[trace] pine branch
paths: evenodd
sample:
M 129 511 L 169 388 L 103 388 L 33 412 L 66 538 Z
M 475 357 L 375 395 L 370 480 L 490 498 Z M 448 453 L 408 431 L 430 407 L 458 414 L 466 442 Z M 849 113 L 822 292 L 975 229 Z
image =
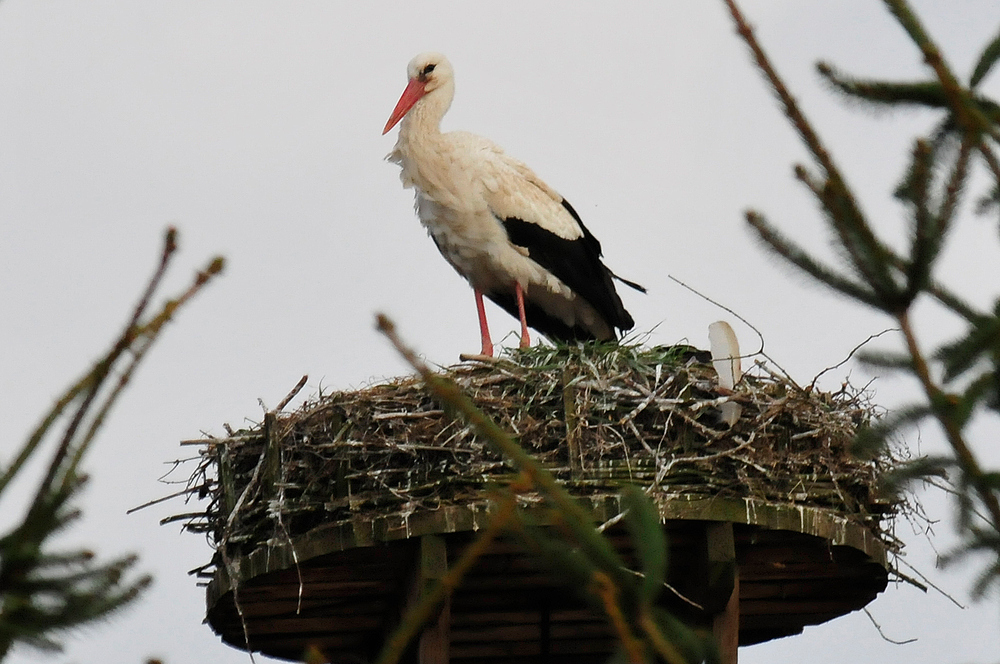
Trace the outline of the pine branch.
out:
M 986 141 L 981 141 L 978 146 L 978 150 L 985 160 L 986 164 L 994 178 L 996 183 L 1000 186 L 1000 161 L 990 148 Z
M 921 51 L 927 64 L 935 71 L 949 105 L 957 117 L 961 126 L 966 127 L 972 127 L 974 122 L 969 118 L 964 98 L 964 90 L 946 63 L 937 46 L 931 39 L 914 13 L 905 0 L 883 0 L 890 11 Z
M 940 283 L 930 280 L 925 287 L 926 292 L 944 306 L 969 322 L 973 322 L 986 315 L 977 309 L 957 295 L 953 293 Z M 891 252 L 888 259 L 894 267 L 905 273 L 909 268 L 908 261 Z
M 885 309 L 880 298 L 865 285 L 857 283 L 814 260 L 808 253 L 786 238 L 763 218 L 759 213 L 748 211 L 746 215 L 747 222 L 757 231 L 759 237 L 767 247 L 822 283 L 842 293 L 860 301 L 874 308 L 884 311 Z
M 982 53 L 971 75 L 969 84 L 970 88 L 975 88 L 989 73 L 992 68 L 1000 58 L 1000 32 L 987 46 Z
M 820 74 L 841 93 L 872 103 L 894 106 L 911 103 L 948 112 L 928 140 L 916 142 L 910 167 L 895 195 L 911 208 L 909 256 L 900 256 L 876 237 L 839 172 L 764 54 L 733 0 L 725 0 L 741 35 L 784 108 L 784 112 L 824 172 L 819 178 L 798 167 L 795 174 L 821 202 L 827 221 L 839 239 L 845 262 L 859 278 L 849 278 L 822 264 L 785 239 L 757 213 L 747 213 L 748 220 L 770 249 L 823 283 L 897 318 L 908 355 L 869 356 L 867 360 L 913 373 L 919 380 L 928 403 L 902 410 L 858 438 L 861 446 L 882 445 L 889 434 L 931 413 L 941 424 L 955 457 L 929 465 L 908 465 L 901 474 L 914 477 L 953 468 L 958 471 L 959 524 L 964 534 L 963 551 L 987 550 L 998 556 L 998 563 L 984 573 L 983 584 L 992 583 L 1000 566 L 1000 474 L 985 473 L 963 436 L 963 429 L 980 404 L 1000 411 L 1000 344 L 996 332 L 1000 304 L 994 316 L 981 313 L 933 279 L 935 264 L 952 227 L 968 180 L 972 155 L 980 154 L 996 183 L 985 204 L 1000 202 L 1000 164 L 992 145 L 1000 142 L 1000 105 L 961 85 L 905 0 L 883 1 L 920 50 L 936 81 L 894 83 L 845 77 L 826 64 L 819 65 Z M 945 368 L 945 381 L 954 380 L 982 363 L 988 368 L 972 377 L 961 394 L 948 393 L 934 381 L 929 363 L 917 345 L 909 314 L 911 303 L 924 291 L 971 323 L 967 337 L 942 348 L 937 357 Z M 985 48 L 972 75 L 971 86 L 977 85 L 1000 59 L 999 36 Z M 942 179 L 935 176 L 948 165 Z
M 148 321 L 143 321 L 176 248 L 176 231 L 168 228 L 159 262 L 124 328 L 105 355 L 56 401 L 0 476 L 0 496 L 53 432 L 54 423 L 72 411 L 58 438 L 58 442 L 34 498 L 21 522 L 0 540 L 0 660 L 16 641 L 54 650 L 60 647 L 50 634 L 102 618 L 132 602 L 151 581 L 147 575 L 126 583 L 124 577 L 137 561 L 131 556 L 96 565 L 92 552 L 50 553 L 46 546 L 53 536 L 76 520 L 80 512 L 71 506 L 87 479 L 79 471 L 80 462 L 133 373 L 174 313 L 223 268 L 222 258 L 217 258 L 196 275 L 193 285 L 178 298 L 166 302 Z M 114 371 L 119 375 L 114 385 L 107 386 Z
M 909 104 L 935 108 L 949 108 L 948 99 L 940 83 L 936 81 L 917 81 L 906 83 L 899 83 L 877 80 L 853 78 L 838 71 L 830 64 L 823 62 L 816 64 L 817 71 L 834 89 L 852 98 L 858 98 L 871 103 L 896 107 L 902 104 Z
M 928 364 L 917 343 L 909 318 L 909 311 L 903 311 L 897 318 L 909 352 L 914 362 L 914 370 L 934 411 L 937 418 L 944 430 L 949 443 L 956 455 L 956 461 L 986 509 L 992 528 L 1000 533 L 1000 502 L 997 495 L 980 481 L 984 476 L 984 472 L 962 434 L 961 428 L 948 411 L 945 405 L 951 400 L 933 381 Z
M 121 371 L 115 384 L 94 415 L 86 432 L 78 444 L 69 468 L 71 473 L 75 473 L 85 452 L 102 426 L 110 410 L 129 383 L 136 370 L 154 343 L 158 340 L 165 325 L 172 320 L 177 311 L 200 291 L 213 277 L 221 272 L 225 262 L 217 256 L 202 270 L 197 272 L 192 284 L 179 297 L 167 301 L 159 312 L 147 323 L 133 325 L 131 329 L 135 329 L 135 340 L 128 356 L 129 360 Z
M 887 249 L 876 237 L 835 163 L 765 54 L 734 0 L 724 0 L 734 20 L 738 32 L 750 49 L 758 68 L 762 72 L 781 103 L 785 113 L 809 150 L 825 173 L 823 186 L 814 188 L 854 268 L 865 280 L 870 293 L 859 299 L 884 311 L 894 312 L 904 305 L 904 293 L 890 272 Z M 863 293 L 842 279 L 836 279 L 838 290 Z M 811 272 L 815 262 L 800 260 L 797 264 Z M 876 302 L 870 301 L 873 294 Z
M 843 183 L 828 180 L 821 194 L 821 200 L 830 223 L 837 232 L 842 246 L 847 253 L 852 267 L 877 296 L 882 310 L 894 312 L 910 304 L 904 291 L 893 276 L 889 259 L 890 251 L 875 236 L 867 222 L 857 208 L 852 196 L 842 187 Z
M 981 360 L 988 359 L 1000 350 L 1000 317 L 994 316 L 985 316 L 974 322 L 966 336 L 940 347 L 934 355 L 935 359 L 941 362 L 945 371 L 943 377 L 945 383 L 953 381 L 972 368 Z
M 906 198 L 913 204 L 913 212 L 910 255 L 906 271 L 907 279 L 907 294 L 911 300 L 924 288 L 930 277 L 931 265 L 940 245 L 938 241 L 937 228 L 930 210 L 930 186 L 933 173 L 933 151 L 925 141 L 917 141 L 914 148 L 910 171 L 907 178 Z
M 944 196 L 934 220 L 935 225 L 932 230 L 938 237 L 936 242 L 939 248 L 943 242 L 949 230 L 960 201 L 961 194 L 967 180 L 970 155 L 975 146 L 974 142 L 965 138 L 961 145 L 952 170 L 952 174 L 945 189 Z
M 758 67 L 764 75 L 781 104 L 786 115 L 808 148 L 823 168 L 828 177 L 840 176 L 829 154 L 799 108 L 797 103 L 780 78 L 754 36 L 753 31 L 743 16 L 734 0 L 724 0 L 736 24 L 737 32 L 748 46 Z
M 911 301 L 929 286 L 934 265 L 950 229 L 967 178 L 969 162 L 973 145 L 967 140 L 963 140 L 940 204 L 936 213 L 932 214 L 928 189 L 933 167 L 933 155 L 924 141 L 919 141 L 914 153 L 914 168 L 912 172 L 914 213 L 911 237 L 911 250 L 907 265 L 907 301 Z
M 889 10 L 922 52 L 925 63 L 933 69 L 942 87 L 949 106 L 956 119 L 957 125 L 966 133 L 977 135 L 984 133 L 995 133 L 996 127 L 973 101 L 971 93 L 962 86 L 944 59 L 940 51 L 905 0 L 883 0 Z

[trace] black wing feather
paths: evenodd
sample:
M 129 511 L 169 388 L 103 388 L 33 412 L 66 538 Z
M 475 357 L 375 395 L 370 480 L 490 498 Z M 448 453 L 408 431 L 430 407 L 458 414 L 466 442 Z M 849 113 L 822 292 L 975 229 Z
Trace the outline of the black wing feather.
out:
M 614 285 L 612 272 L 601 262 L 601 244 L 588 230 L 570 204 L 564 200 L 561 204 L 579 224 L 583 234 L 579 239 L 567 240 L 533 223 L 514 217 L 509 217 L 501 220 L 511 242 L 528 250 L 529 257 L 550 272 L 591 305 L 612 327 L 627 331 L 634 326 L 634 321 L 623 305 Z M 552 338 L 567 340 L 594 338 L 591 334 L 577 327 L 572 329 L 535 307 L 534 320 L 526 302 L 526 315 L 530 325 Z M 510 296 L 489 294 L 490 298 L 517 317 L 517 311 Z M 506 298 L 511 300 L 509 307 Z
M 600 243 L 590 232 L 583 222 L 579 215 L 567 200 L 563 199 L 561 202 L 562 206 L 568 211 L 581 228 L 585 241 L 594 248 L 598 257 L 603 255 Z M 611 272 L 611 276 L 622 283 L 640 292 L 647 293 L 647 289 L 639 284 L 623 278 Z

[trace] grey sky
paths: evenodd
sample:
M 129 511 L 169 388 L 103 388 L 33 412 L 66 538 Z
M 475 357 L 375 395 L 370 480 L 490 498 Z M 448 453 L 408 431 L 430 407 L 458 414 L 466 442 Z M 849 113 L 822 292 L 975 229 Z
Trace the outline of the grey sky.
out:
M 152 268 L 166 224 L 180 227 L 182 251 L 169 280 L 175 291 L 215 252 L 228 257 L 227 273 L 181 314 L 140 372 L 90 456 L 85 522 L 67 537 L 110 556 L 136 550 L 157 582 L 141 602 L 111 622 L 80 633 L 54 662 L 138 662 L 155 655 L 170 663 L 248 661 L 202 626 L 204 594 L 185 573 L 211 557 L 207 543 L 156 521 L 186 508 L 178 502 L 126 516 L 124 510 L 172 490 L 156 482 L 168 461 L 192 454 L 176 442 L 261 417 L 257 397 L 273 407 L 304 372 L 311 376 L 307 391 L 358 386 L 405 369 L 371 325 L 374 311 L 385 310 L 429 360 L 447 365 L 479 345 L 472 292 L 441 258 L 412 213 L 412 192 L 400 188 L 397 167 L 382 161 L 396 137 L 379 133 L 405 84 L 405 63 L 429 48 L 446 53 L 456 69 L 456 98 L 444 127 L 474 131 L 497 141 L 569 199 L 603 245 L 608 266 L 650 288 L 647 296 L 624 290 L 625 304 L 652 343 L 706 343 L 709 322 L 729 316 L 669 281 L 670 274 L 740 312 L 765 334 L 768 354 L 805 382 L 890 322 L 817 288 L 764 253 L 743 226 L 742 211 L 752 206 L 811 248 L 830 254 L 814 204 L 791 177 L 791 164 L 806 157 L 732 30 L 721 1 L 502 3 L 179 2 L 117 1 L 64 3 L 6 0 L 0 6 L 0 389 L 6 446 L 20 442 L 45 407 L 110 342 Z M 901 78 L 925 75 L 914 48 L 876 0 L 744 0 L 760 38 L 885 233 L 903 238 L 898 206 L 887 197 L 900 172 L 912 132 L 929 126 L 928 116 L 878 117 L 841 103 L 819 84 L 812 64 L 822 57 L 855 74 Z M 803 636 L 741 650 L 742 662 L 993 661 L 1000 647 L 996 601 L 961 611 L 940 595 L 892 586 L 869 608 L 890 638 L 920 640 L 906 647 L 886 644 L 860 612 L 806 632 Z M 925 1 L 914 3 L 958 72 L 969 73 L 976 53 L 1000 25 L 996 0 Z M 942 267 L 951 284 L 984 306 L 999 282 L 996 220 L 964 219 Z M 965 604 L 969 573 L 935 571 L 930 546 L 900 523 L 900 535 L 913 546 L 907 559 Z M 927 305 L 918 310 L 922 341 L 928 345 L 961 329 Z M 908 382 L 887 378 L 875 384 L 880 404 L 906 403 L 915 396 Z M 863 384 L 870 375 L 852 364 L 827 375 L 823 386 L 834 389 L 846 375 Z M 938 432 L 928 424 L 910 443 L 923 452 L 940 448 Z M 490 306 L 495 341 L 516 328 L 516 321 Z M 923 496 L 931 516 L 947 519 L 951 510 L 936 495 Z M 757 347 L 754 333 L 732 321 L 746 351 Z M 952 526 L 936 525 L 937 546 L 947 548 Z M 35 661 L 39 654 L 20 650 L 11 662 Z M 979 423 L 984 435 L 996 435 L 996 420 Z M 1000 95 L 996 74 L 985 87 Z

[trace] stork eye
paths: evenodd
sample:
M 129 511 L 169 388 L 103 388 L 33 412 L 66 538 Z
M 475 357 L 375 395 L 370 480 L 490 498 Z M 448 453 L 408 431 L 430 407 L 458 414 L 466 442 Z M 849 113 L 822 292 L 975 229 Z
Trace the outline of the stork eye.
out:
M 432 63 L 425 66 L 421 73 L 424 77 L 425 76 L 434 71 L 436 64 Z

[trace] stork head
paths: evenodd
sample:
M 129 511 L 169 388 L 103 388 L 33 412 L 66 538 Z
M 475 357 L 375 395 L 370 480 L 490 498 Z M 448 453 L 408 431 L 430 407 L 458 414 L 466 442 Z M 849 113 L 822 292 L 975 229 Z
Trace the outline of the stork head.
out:
M 409 81 L 396 106 L 386 124 L 382 134 L 384 134 L 394 127 L 423 97 L 432 93 L 436 90 L 442 90 L 436 96 L 446 96 L 442 103 L 446 110 L 451 100 L 447 91 L 453 90 L 454 74 L 450 63 L 444 55 L 434 52 L 427 52 L 416 56 L 408 63 L 407 72 Z

